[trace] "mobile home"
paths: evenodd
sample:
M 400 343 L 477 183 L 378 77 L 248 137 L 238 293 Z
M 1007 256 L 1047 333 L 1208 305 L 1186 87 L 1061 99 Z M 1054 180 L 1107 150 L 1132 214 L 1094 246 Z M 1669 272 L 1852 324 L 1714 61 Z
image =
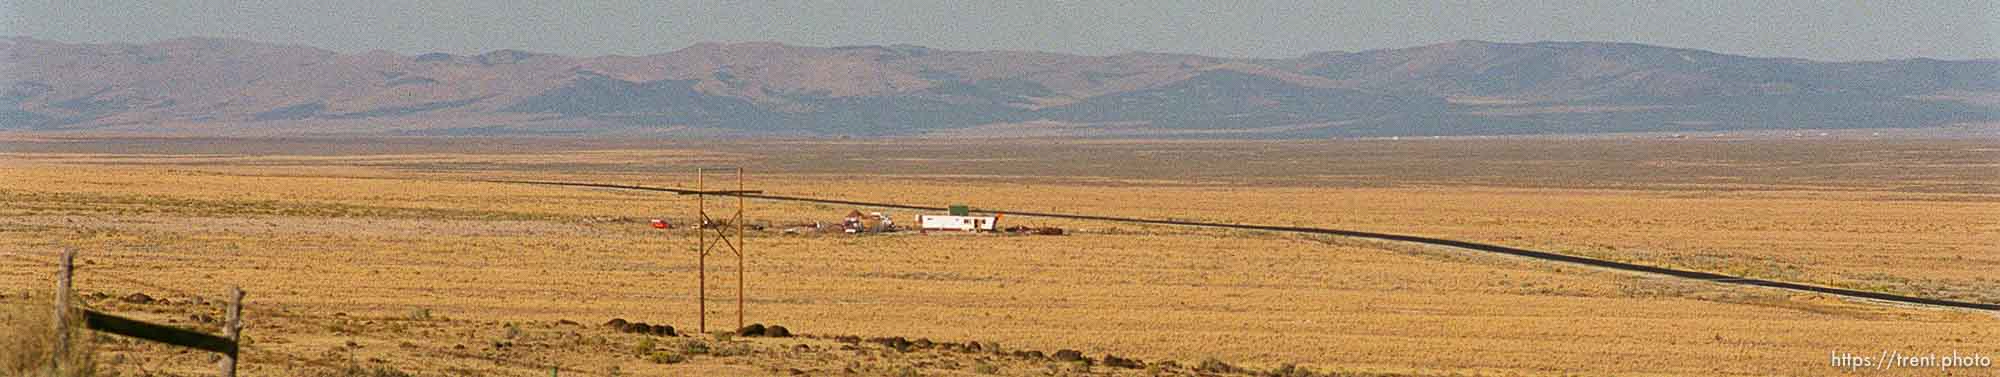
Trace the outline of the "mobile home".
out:
M 997 223 L 999 216 L 940 215 L 939 215 L 918 215 L 916 220 L 922 231 L 950 231 L 983 232 L 997 231 Z

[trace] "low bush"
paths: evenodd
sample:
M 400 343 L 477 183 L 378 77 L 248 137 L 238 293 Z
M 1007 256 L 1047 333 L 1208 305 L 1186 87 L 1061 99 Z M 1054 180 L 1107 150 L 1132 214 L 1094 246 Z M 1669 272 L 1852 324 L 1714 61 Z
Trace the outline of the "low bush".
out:
M 652 353 L 645 358 L 652 362 L 662 364 L 674 364 L 686 361 L 687 357 L 682 354 L 674 352 L 658 351 Z
M 1214 358 L 1209 358 L 1200 362 L 1196 369 L 1198 371 L 1210 373 L 1239 373 L 1244 371 L 1235 366 Z
M 357 365 L 350 365 L 343 368 L 335 369 L 322 369 L 318 373 L 309 375 L 315 377 L 414 377 L 411 373 L 406 372 L 387 366 L 377 366 L 370 368 Z
M 749 355 L 752 351 L 749 345 L 745 344 L 724 344 L 716 347 L 712 352 L 713 355 L 722 357 L 745 356 Z
M 19 376 L 46 376 L 54 357 L 63 357 L 65 369 L 60 376 L 92 376 L 96 374 L 95 341 L 82 327 L 80 316 L 73 316 L 69 336 L 71 346 L 66 354 L 56 355 L 57 333 L 54 328 L 54 312 L 48 305 L 33 305 L 15 302 L 0 304 L 0 375 Z M 46 298 L 30 296 L 26 302 L 48 302 Z
M 654 349 L 657 345 L 653 339 L 643 339 L 632 348 L 633 354 L 644 357 L 654 352 Z
M 982 361 L 975 364 L 973 368 L 974 372 L 981 374 L 993 375 L 999 373 L 999 367 L 996 365 Z
M 690 340 L 683 343 L 682 351 L 686 354 L 691 355 L 707 354 L 710 350 L 709 346 L 704 342 L 696 340 Z

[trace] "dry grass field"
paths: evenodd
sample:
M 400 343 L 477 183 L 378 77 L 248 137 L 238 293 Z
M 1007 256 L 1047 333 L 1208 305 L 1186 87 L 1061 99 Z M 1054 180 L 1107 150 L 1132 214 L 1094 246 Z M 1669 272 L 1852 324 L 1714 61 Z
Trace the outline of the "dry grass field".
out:
M 1224 375 L 1215 360 L 1260 373 L 1295 364 L 1326 373 L 1435 375 L 1935 375 L 1937 370 L 1848 371 L 1829 366 L 1830 353 L 2000 353 L 2000 318 L 1991 313 L 1911 307 L 1585 268 L 1446 248 L 1289 234 L 1007 217 L 1003 222 L 1065 227 L 1070 236 L 1023 236 L 782 234 L 774 229 L 805 221 L 836 222 L 851 207 L 752 201 L 748 218 L 773 229 L 748 235 L 748 321 L 787 326 L 803 338 L 657 337 L 621 334 L 597 325 L 613 318 L 669 324 L 689 333 L 696 325 L 693 234 L 647 228 L 650 217 L 689 223 L 693 198 L 657 193 L 476 182 L 480 179 L 537 179 L 687 187 L 695 166 L 747 166 L 752 188 L 777 194 L 921 204 L 1353 229 L 1481 241 L 1662 266 L 1968 301 L 2000 303 L 2000 148 L 1990 141 L 1451 140 L 1288 142 L 1220 141 L 806 141 L 680 142 L 507 139 L 259 140 L 163 139 L 0 139 L 0 255 L 0 304 L 43 310 L 56 252 L 67 246 L 82 252 L 77 283 L 86 303 L 111 313 L 214 330 L 195 315 L 221 316 L 217 297 L 231 283 L 248 290 L 245 375 L 546 375 L 555 366 L 565 375 Z M 129 375 L 208 375 L 210 356 L 95 336 L 100 370 Z M 836 335 L 893 336 L 1049 353 L 1062 349 L 1140 359 L 1151 365 L 1137 370 L 933 347 L 904 352 L 832 339 Z M 735 327 L 735 277 L 726 257 L 711 260 L 710 331 Z M 120 300 L 135 292 L 167 300 L 147 304 Z M 916 212 L 890 211 L 903 222 Z

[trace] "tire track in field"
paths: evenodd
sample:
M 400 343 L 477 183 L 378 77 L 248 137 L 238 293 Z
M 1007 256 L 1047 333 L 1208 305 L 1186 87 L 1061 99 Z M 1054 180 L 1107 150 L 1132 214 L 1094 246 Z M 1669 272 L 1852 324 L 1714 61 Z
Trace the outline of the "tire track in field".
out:
M 1064 219 L 1267 231 L 1326 235 L 1405 242 L 1457 248 L 1588 266 L 1720 283 L 1764 287 L 1907 304 L 1992 311 L 2000 311 L 2000 304 L 1993 304 L 1959 301 L 1839 288 L 1644 265 L 1490 244 L 1430 237 L 1323 228 L 1224 223 L 1134 218 L 1110 216 L 973 208 L 974 212 Z M 740 194 L 722 193 L 710 195 L 737 196 L 752 199 L 846 205 L 867 207 L 933 211 L 947 211 L 947 208 L 901 204 L 763 194 Z M 695 194 L 698 190 L 629 185 L 577 182 L 513 180 L 481 180 L 481 182 L 635 190 Z

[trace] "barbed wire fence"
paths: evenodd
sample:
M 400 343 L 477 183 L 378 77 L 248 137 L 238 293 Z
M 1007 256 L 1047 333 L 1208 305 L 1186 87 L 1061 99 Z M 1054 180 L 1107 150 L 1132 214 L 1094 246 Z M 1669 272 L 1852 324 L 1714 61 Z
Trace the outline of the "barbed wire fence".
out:
M 544 372 L 574 375 L 607 376 L 611 374 L 563 366 L 559 363 L 528 361 L 447 349 L 426 347 L 409 343 L 402 339 L 348 331 L 344 336 L 394 344 L 406 349 L 415 348 L 431 356 L 478 360 L 504 366 L 523 369 L 522 376 L 542 376 Z M 347 363 L 265 347 L 254 342 L 241 344 L 244 350 L 267 356 L 275 356 L 289 363 L 330 369 L 336 371 L 363 367 L 350 353 Z M 107 274 L 88 274 L 90 280 L 101 279 L 203 302 L 226 302 L 219 298 L 136 279 Z M 272 304 L 244 303 L 243 310 L 248 313 L 254 308 L 260 313 L 259 318 L 351 321 L 355 318 L 333 315 L 321 315 L 293 312 Z M 43 267 L 58 268 L 61 264 L 47 260 L 55 258 L 59 255 L 15 252 L 0 253 L 0 258 Z M 70 300 L 71 305 L 94 311 L 107 311 L 102 307 L 93 304 L 72 289 L 75 300 Z M 369 318 L 370 321 L 401 321 L 424 322 L 428 319 Z M 244 363 L 271 364 L 270 359 L 253 357 L 245 358 L 257 361 Z

